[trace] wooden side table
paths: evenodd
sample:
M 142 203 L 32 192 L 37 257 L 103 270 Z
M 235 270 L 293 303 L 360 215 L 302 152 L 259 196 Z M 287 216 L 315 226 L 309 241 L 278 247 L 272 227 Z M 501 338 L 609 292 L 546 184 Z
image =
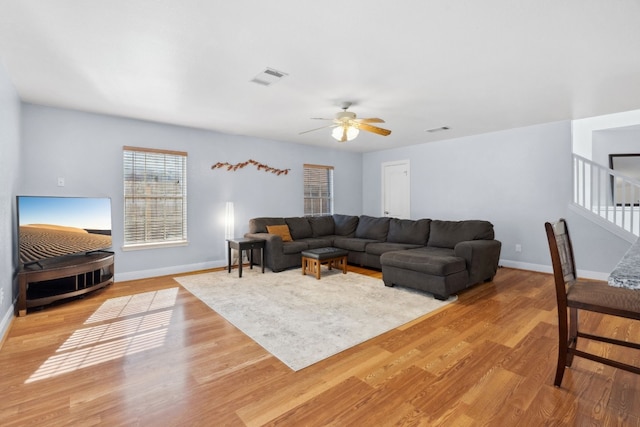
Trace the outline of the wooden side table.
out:
M 250 251 L 249 254 L 249 260 L 251 270 L 254 264 L 253 255 L 253 249 L 260 249 L 260 264 L 263 274 L 264 272 L 264 256 L 265 240 L 260 239 L 242 238 L 237 238 L 227 239 L 228 245 L 228 273 L 231 273 L 232 265 L 231 250 L 235 249 L 239 251 L 239 277 L 242 277 L 242 253 L 246 250 Z

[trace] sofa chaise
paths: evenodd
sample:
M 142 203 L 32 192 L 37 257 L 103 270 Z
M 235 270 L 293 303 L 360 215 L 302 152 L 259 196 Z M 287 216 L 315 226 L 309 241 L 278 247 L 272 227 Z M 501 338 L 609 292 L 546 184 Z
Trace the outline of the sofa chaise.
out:
M 426 219 L 410 220 L 384 217 L 356 216 L 335 214 L 331 216 L 311 217 L 266 217 L 250 219 L 247 237 L 265 239 L 264 257 L 266 266 L 275 272 L 301 265 L 301 251 L 324 247 L 334 247 L 348 250 L 348 263 L 382 270 L 385 286 L 397 285 L 417 289 L 431 293 L 438 299 L 446 299 L 451 295 L 477 283 L 491 280 L 496 274 L 501 247 L 501 243 L 494 239 L 493 225 L 487 221 L 474 220 L 460 221 L 445 221 Z

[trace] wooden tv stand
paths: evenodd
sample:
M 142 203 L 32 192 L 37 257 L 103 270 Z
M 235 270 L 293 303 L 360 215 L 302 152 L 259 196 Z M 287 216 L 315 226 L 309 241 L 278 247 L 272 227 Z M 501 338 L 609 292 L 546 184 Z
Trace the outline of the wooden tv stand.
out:
M 24 267 L 19 271 L 18 316 L 25 316 L 28 308 L 46 305 L 59 300 L 85 294 L 112 284 L 114 275 L 114 254 L 109 252 L 97 252 L 89 254 L 68 256 L 58 260 L 42 261 L 41 264 Z

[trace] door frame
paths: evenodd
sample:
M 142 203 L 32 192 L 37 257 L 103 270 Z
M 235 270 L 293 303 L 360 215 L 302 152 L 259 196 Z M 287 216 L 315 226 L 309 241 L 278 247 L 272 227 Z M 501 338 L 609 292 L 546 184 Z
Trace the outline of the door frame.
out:
M 407 169 L 407 184 L 408 186 L 407 191 L 407 199 L 409 210 L 407 218 L 410 218 L 411 210 L 411 181 L 410 162 L 409 158 L 404 160 L 400 160 L 384 162 L 381 163 L 381 216 L 385 217 L 385 194 L 386 190 L 385 185 L 385 168 L 388 166 L 405 165 Z

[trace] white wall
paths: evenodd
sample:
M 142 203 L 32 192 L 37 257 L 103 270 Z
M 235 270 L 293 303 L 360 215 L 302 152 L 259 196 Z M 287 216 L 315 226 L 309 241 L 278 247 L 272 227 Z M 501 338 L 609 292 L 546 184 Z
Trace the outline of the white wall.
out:
M 573 239 L 577 243 L 576 254 L 578 269 L 584 272 L 586 277 L 606 277 L 629 246 L 626 242 L 601 230 L 569 211 L 568 204 L 571 199 L 571 122 L 563 121 L 383 151 L 363 155 L 363 214 L 381 215 L 380 183 L 381 179 L 381 163 L 394 160 L 411 159 L 411 217 L 451 220 L 482 219 L 491 221 L 495 228 L 496 238 L 502 242 L 501 264 L 505 266 L 551 272 L 548 246 L 544 230 L 544 222 L 565 216 L 570 223 Z M 515 252 L 516 243 L 521 245 L 522 252 Z
M 22 163 L 4 178 L 8 183 L 18 174 L 21 181 L 17 193 L 31 195 L 108 196 L 112 198 L 114 241 L 117 281 L 224 265 L 225 254 L 223 214 L 227 200 L 235 203 L 236 235 L 244 234 L 250 217 L 302 215 L 302 163 L 335 165 L 336 213 L 381 215 L 381 163 L 389 161 L 411 159 L 411 217 L 456 220 L 474 218 L 489 220 L 494 224 L 497 238 L 503 242 L 501 262 L 504 266 L 550 271 L 548 250 L 543 227 L 544 221 L 565 217 L 570 221 L 579 269 L 587 273 L 585 277 L 605 278 L 628 248 L 628 243 L 600 229 L 568 209 L 571 192 L 571 122 L 559 122 L 401 148 L 362 154 L 218 133 L 214 132 L 40 106 L 24 104 L 22 108 Z M 189 247 L 122 252 L 122 145 L 184 150 L 188 152 Z M 277 168 L 291 168 L 290 175 L 274 176 L 249 167 L 235 172 L 209 169 L 217 161 L 237 163 L 250 158 Z M 57 177 L 65 177 L 66 187 L 57 187 Z M 515 244 L 522 245 L 522 253 L 515 252 Z
M 611 130 L 640 125 L 640 110 L 633 110 L 624 112 L 600 116 L 581 119 L 572 121 L 572 132 L 573 136 L 572 147 L 573 152 L 590 160 L 595 160 L 591 158 L 593 152 L 593 137 L 597 132 L 611 129 Z
M 17 293 L 15 286 L 14 274 L 17 268 L 17 255 L 15 213 L 15 197 L 17 189 L 19 173 L 20 143 L 20 102 L 16 92 L 0 61 L 0 240 L 1 244 L 0 259 L 0 342 L 14 316 L 14 297 Z
M 23 104 L 22 144 L 24 152 L 19 191 L 22 195 L 108 196 L 112 198 L 112 222 L 114 247 L 116 254 L 116 281 L 225 265 L 224 223 L 225 203 L 233 200 L 235 209 L 235 234 L 242 235 L 248 230 L 248 219 L 258 216 L 303 216 L 303 163 L 334 165 L 335 169 L 335 209 L 336 213 L 361 214 L 360 195 L 362 187 L 362 154 L 218 133 L 208 131 L 33 105 Z M 122 251 L 123 237 L 123 188 L 122 149 L 124 145 L 188 151 L 188 247 Z M 251 159 L 279 169 L 291 168 L 288 175 L 277 176 L 248 166 L 235 172 L 210 168 L 217 162 L 239 163 Z M 57 177 L 65 177 L 65 187 L 57 187 Z
M 640 154 L 640 126 L 634 126 L 617 129 L 613 129 L 594 131 L 592 137 L 592 160 L 606 167 L 609 167 L 609 154 Z

